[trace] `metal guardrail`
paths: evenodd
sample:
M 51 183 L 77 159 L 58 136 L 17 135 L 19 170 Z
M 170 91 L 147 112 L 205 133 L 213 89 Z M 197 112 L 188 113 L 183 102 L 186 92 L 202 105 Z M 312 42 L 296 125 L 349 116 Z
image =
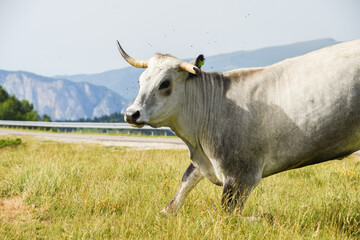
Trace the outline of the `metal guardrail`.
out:
M 86 122 L 52 122 L 30 121 L 18 121 L 0 120 L 0 127 L 30 128 L 34 129 L 35 128 L 44 128 L 57 129 L 59 132 L 59 129 L 74 129 L 81 129 L 81 131 L 85 129 L 92 129 L 115 130 L 138 130 L 165 131 L 166 136 L 168 131 L 171 131 L 170 128 L 165 127 L 157 128 L 153 128 L 149 126 L 145 126 L 140 129 L 133 127 L 126 123 L 108 123 Z

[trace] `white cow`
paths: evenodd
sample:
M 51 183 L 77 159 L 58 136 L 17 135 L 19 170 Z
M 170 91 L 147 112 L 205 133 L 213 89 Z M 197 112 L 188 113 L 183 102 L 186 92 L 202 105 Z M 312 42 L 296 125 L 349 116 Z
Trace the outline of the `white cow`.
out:
M 139 128 L 146 124 L 155 127 L 166 126 L 171 128 L 188 146 L 192 163 L 185 172 L 179 190 L 169 204 L 164 208 L 163 213 L 176 213 L 191 189 L 204 177 L 223 188 L 222 204 L 226 210 L 233 211 L 236 206 L 241 209 L 251 190 L 265 177 L 284 171 L 334 159 L 340 159 L 360 149 L 360 39 L 328 47 L 263 68 L 241 69 L 223 73 L 200 71 L 201 54 L 194 63 L 186 63 L 170 55 L 158 54 L 148 60 L 136 60 L 128 56 L 118 44 L 120 53 L 132 66 L 146 68 L 140 79 L 140 91 L 135 101 L 126 111 L 126 121 Z

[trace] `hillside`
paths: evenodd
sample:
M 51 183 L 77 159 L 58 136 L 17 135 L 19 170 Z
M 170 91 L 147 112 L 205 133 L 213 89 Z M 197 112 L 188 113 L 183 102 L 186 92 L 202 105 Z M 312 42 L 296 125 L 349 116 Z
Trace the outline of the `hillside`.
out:
M 32 73 L 19 71 L 13 72 L 0 70 L 0 84 L 10 95 L 14 95 L 21 100 L 27 100 L 34 105 L 34 107 L 40 115 L 47 114 L 54 120 L 75 120 L 81 118 L 92 118 L 110 114 L 116 112 L 123 111 L 129 102 L 114 92 L 102 86 L 96 86 L 92 84 L 84 82 L 78 83 L 63 79 L 57 79 L 40 76 Z

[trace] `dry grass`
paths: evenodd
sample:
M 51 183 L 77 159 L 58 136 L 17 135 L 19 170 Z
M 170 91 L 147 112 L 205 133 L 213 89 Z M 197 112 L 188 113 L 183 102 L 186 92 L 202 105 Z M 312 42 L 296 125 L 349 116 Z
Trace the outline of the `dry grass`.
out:
M 23 222 L 28 222 L 32 220 L 32 216 L 31 212 L 32 208 L 24 203 L 24 202 L 20 196 L 17 196 L 12 198 L 6 199 L 0 199 L 0 218 L 2 221 Z
M 342 161 L 335 161 L 278 174 L 263 180 L 253 192 L 248 201 L 243 212 L 243 216 L 251 216 L 269 213 L 275 218 L 272 225 L 265 220 L 251 222 L 238 215 L 228 215 L 219 209 L 221 189 L 207 181 L 203 181 L 190 193 L 177 217 L 162 217 L 158 213 L 168 202 L 177 190 L 182 174 L 189 163 L 188 154 L 183 150 L 151 150 L 137 151 L 121 147 L 110 147 L 81 144 L 69 144 L 38 140 L 33 138 L 23 138 L 23 143 L 15 148 L 0 148 L 0 237 L 7 239 L 188 239 L 360 239 L 360 161 L 356 155 Z

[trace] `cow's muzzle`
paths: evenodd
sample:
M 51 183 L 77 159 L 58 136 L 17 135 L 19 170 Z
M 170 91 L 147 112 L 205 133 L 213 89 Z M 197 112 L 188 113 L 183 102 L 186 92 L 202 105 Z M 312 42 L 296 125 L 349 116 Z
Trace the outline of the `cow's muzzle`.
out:
M 126 121 L 130 124 L 136 127 L 143 127 L 145 123 L 141 122 L 138 122 L 139 119 L 141 114 L 140 111 L 136 110 L 132 110 L 128 109 L 125 114 L 125 121 Z

